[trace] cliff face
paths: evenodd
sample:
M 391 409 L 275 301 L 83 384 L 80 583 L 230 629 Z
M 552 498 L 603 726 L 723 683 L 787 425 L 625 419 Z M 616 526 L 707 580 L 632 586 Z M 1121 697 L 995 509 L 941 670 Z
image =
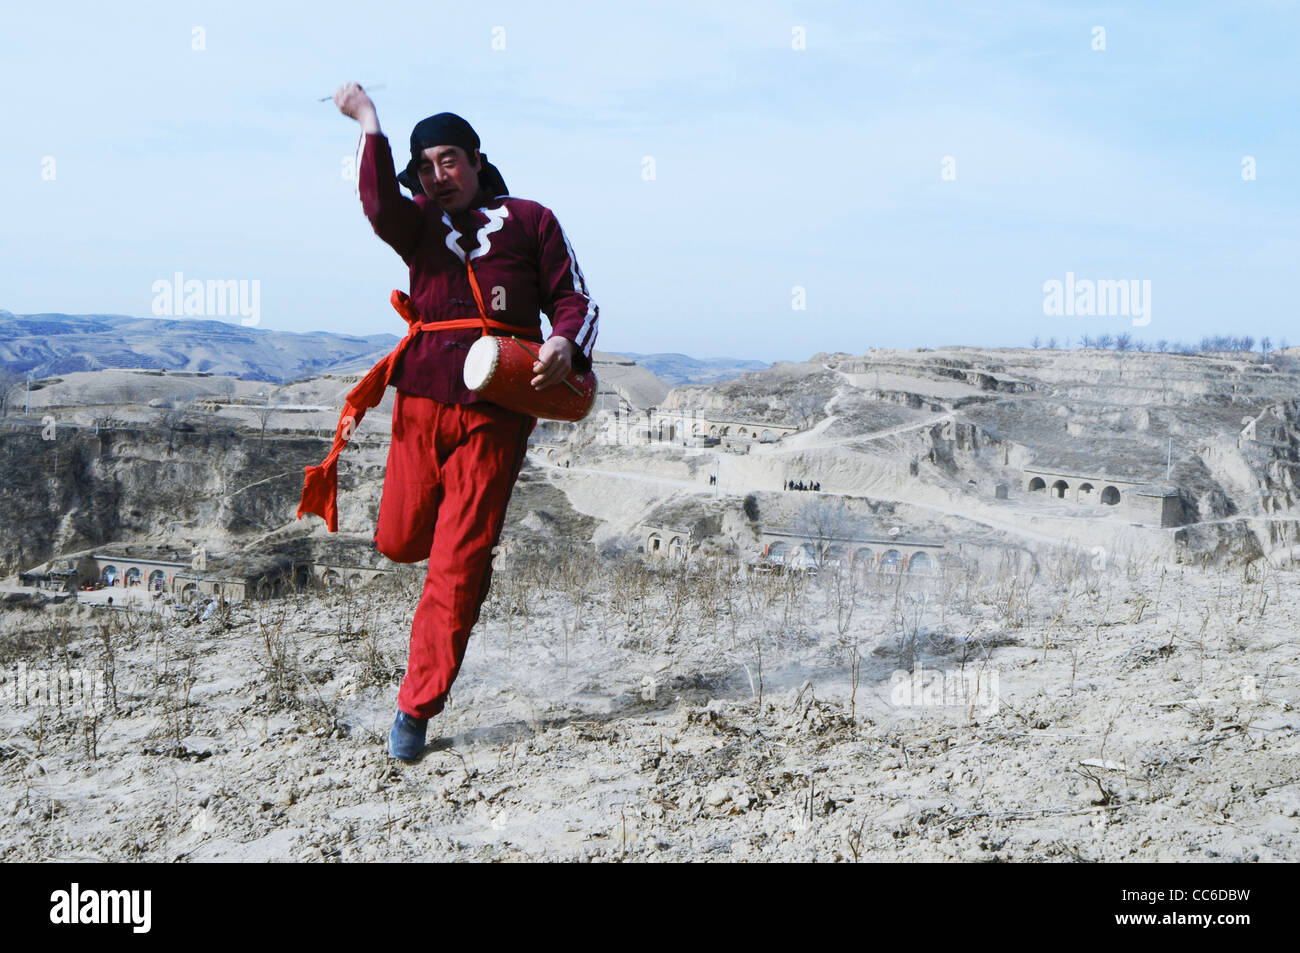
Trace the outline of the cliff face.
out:
M 295 517 L 304 465 L 318 461 L 328 449 L 324 439 L 268 435 L 264 441 L 228 430 L 169 431 L 150 427 L 104 429 L 59 427 L 52 433 L 37 426 L 10 426 L 0 432 L 0 569 L 6 573 L 28 568 L 55 556 L 121 540 L 144 539 L 225 549 L 238 548 L 240 539 L 271 532 Z M 346 484 L 359 476 L 354 467 Z
M 315 515 L 296 519 L 305 466 L 318 463 L 330 449 L 325 438 L 284 432 L 265 435 L 214 425 L 179 430 L 147 425 L 106 428 L 59 426 L 44 440 L 41 426 L 11 419 L 0 430 L 0 576 L 30 569 L 57 557 L 115 543 L 169 546 L 186 553 L 202 545 L 210 554 L 283 555 L 299 560 L 393 567 L 373 547 L 389 439 L 382 430 L 358 432 L 339 460 L 339 533 L 330 535 Z M 507 515 L 507 534 L 522 537 L 542 535 L 575 540 L 590 538 L 597 522 L 575 512 L 566 497 L 525 464 Z

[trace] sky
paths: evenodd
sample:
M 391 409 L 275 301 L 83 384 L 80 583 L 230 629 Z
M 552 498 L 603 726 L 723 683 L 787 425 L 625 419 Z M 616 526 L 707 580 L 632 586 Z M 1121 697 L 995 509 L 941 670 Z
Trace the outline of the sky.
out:
M 468 118 L 513 193 L 552 208 L 568 236 L 601 314 L 597 349 L 798 361 L 820 352 L 954 345 L 1011 346 L 1124 331 L 1153 342 L 1234 333 L 1300 342 L 1293 284 L 1300 253 L 1299 11 L 1295 2 L 1093 4 L 1064 2 L 418 3 L 164 2 L 9 4 L 0 9 L 0 78 L 7 92 L 0 152 L 0 310 L 154 315 L 158 280 L 257 281 L 259 328 L 401 334 L 388 292 L 409 287 L 405 265 L 370 229 L 348 174 L 359 127 L 323 98 L 349 79 L 373 86 L 380 122 L 401 164 L 414 123 L 444 109 Z M 1049 283 L 1123 281 L 1148 290 L 1148 312 L 1045 314 Z

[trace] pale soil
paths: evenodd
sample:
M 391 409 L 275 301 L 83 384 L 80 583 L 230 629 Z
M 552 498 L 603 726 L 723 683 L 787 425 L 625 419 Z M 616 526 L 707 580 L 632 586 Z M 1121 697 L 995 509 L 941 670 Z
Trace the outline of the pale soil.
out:
M 93 732 L 81 709 L 0 706 L 0 859 L 295 860 L 345 859 L 608 860 L 1300 860 L 1300 769 L 1295 576 L 1275 573 L 1243 584 L 1241 568 L 1219 574 L 1153 563 L 1128 570 L 1048 557 L 1037 575 L 1009 563 L 993 577 L 868 577 L 840 637 L 833 576 L 731 579 L 668 568 L 661 574 L 576 556 L 500 569 L 449 709 L 430 725 L 438 740 L 415 766 L 392 762 L 380 747 L 391 718 L 419 576 L 403 592 L 382 589 L 237 606 L 229 620 L 160 624 L 108 610 L 9 610 L 1 621 L 6 669 L 63 667 L 59 620 L 68 622 L 67 665 L 104 666 L 103 625 L 114 654 L 117 709 L 100 710 Z M 964 667 L 998 683 L 1000 704 L 895 705 L 889 678 L 896 669 L 959 671 Z M 859 685 L 852 701 L 852 641 L 861 647 Z

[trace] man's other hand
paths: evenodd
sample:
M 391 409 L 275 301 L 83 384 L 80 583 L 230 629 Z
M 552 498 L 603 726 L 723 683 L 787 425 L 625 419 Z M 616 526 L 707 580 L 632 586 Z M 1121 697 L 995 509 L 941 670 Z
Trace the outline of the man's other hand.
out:
M 559 382 L 568 376 L 572 368 L 572 358 L 576 350 L 575 342 L 560 336 L 553 336 L 541 346 L 538 355 L 540 360 L 533 363 L 532 369 L 536 375 L 530 382 L 535 389 L 542 390 Z

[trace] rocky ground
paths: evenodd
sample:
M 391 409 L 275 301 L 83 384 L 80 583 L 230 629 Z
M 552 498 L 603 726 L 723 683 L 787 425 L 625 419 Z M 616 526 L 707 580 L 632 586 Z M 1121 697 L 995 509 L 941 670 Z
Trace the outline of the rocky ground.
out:
M 1009 559 L 995 572 L 948 570 L 944 576 L 733 574 L 721 565 L 653 568 L 628 555 L 597 562 L 587 548 L 501 566 L 448 710 L 430 726 L 438 737 L 418 764 L 397 764 L 383 753 L 421 576 L 407 572 L 378 588 L 240 605 L 202 620 L 79 606 L 6 609 L 0 625 L 5 697 L 0 705 L 0 860 L 634 860 L 1293 861 L 1300 858 L 1300 759 L 1296 576 L 1265 569 L 1200 570 L 1154 560 L 1102 566 L 1085 555 Z M 13 698 L 21 670 L 102 673 L 102 696 L 58 705 Z

